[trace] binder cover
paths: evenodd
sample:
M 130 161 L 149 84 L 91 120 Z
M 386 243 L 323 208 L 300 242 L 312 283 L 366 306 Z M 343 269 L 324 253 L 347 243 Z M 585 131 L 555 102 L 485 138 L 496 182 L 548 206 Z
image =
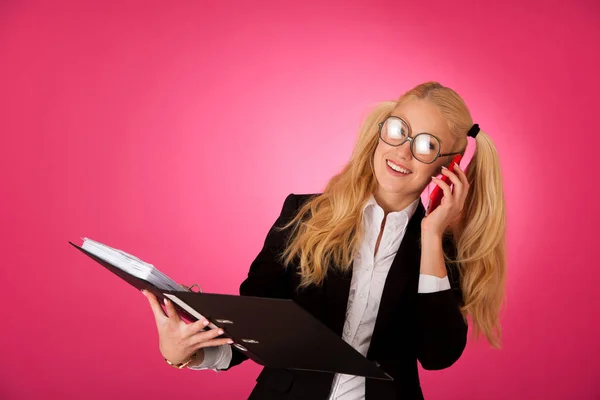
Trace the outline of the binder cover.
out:
M 377 363 L 366 358 L 307 311 L 290 299 L 279 299 L 183 291 L 168 291 L 160 290 L 148 282 L 133 276 L 112 265 L 73 243 L 69 243 L 139 290 L 146 289 L 162 300 L 165 296 L 172 301 L 182 316 L 192 321 L 205 317 L 217 327 L 222 328 L 226 333 L 220 337 L 228 337 L 232 339 L 236 348 L 257 363 L 268 367 L 350 374 L 385 380 L 394 379 L 378 367 Z

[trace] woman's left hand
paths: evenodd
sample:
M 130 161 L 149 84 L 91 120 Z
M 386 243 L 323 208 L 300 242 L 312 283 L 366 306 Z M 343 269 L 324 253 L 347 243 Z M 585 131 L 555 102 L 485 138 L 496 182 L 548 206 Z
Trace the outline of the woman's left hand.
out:
M 440 179 L 433 177 L 432 181 L 438 185 L 442 189 L 444 194 L 439 206 L 422 220 L 421 227 L 422 233 L 432 233 L 441 236 L 449 225 L 459 216 L 463 209 L 470 185 L 465 174 L 456 163 L 453 173 L 446 168 L 442 168 L 442 174 L 446 176 L 451 180 L 454 188 Z

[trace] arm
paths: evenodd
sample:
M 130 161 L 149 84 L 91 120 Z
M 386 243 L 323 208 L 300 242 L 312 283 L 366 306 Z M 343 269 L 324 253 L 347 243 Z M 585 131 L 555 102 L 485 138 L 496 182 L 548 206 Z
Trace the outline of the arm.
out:
M 446 368 L 452 365 L 461 355 L 465 347 L 468 327 L 460 311 L 460 307 L 462 303 L 462 293 L 460 287 L 459 272 L 456 265 L 445 263 L 443 250 L 445 249 L 451 259 L 456 258 L 456 248 L 452 239 L 442 239 L 441 236 L 423 232 L 421 239 L 421 274 L 430 275 L 449 278 L 450 288 L 436 292 L 418 293 L 417 304 L 417 356 L 424 369 L 435 370 Z
M 240 295 L 245 296 L 251 296 L 277 298 L 289 298 L 289 272 L 277 261 L 277 258 L 283 250 L 286 242 L 288 232 L 276 230 L 273 228 L 283 226 L 292 219 L 298 209 L 297 199 L 294 194 L 289 194 L 285 200 L 280 214 L 268 233 L 262 249 L 250 266 L 248 277 L 244 280 L 240 286 Z M 228 346 L 231 350 L 230 361 L 226 367 L 219 369 L 226 370 L 248 359 L 246 355 L 232 346 Z
M 252 263 L 248 273 L 248 277 L 244 280 L 240 286 L 240 295 L 247 296 L 254 296 L 274 298 L 289 298 L 290 295 L 289 280 L 290 275 L 284 266 L 277 261 L 285 246 L 289 232 L 276 230 L 275 227 L 281 227 L 290 221 L 296 213 L 298 207 L 296 195 L 290 193 L 285 200 L 280 215 L 271 228 L 268 233 L 261 251 Z

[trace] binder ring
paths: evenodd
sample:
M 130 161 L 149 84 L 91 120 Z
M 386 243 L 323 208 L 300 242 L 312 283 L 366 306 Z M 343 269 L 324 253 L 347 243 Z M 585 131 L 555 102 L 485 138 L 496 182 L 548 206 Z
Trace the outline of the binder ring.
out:
M 245 352 L 248 351 L 245 347 L 237 343 L 235 343 L 232 345 L 240 350 Z
M 197 293 L 202 293 L 202 291 L 201 287 L 197 284 L 193 284 L 190 286 L 189 287 L 182 284 L 180 284 L 182 287 L 190 291 Z M 192 290 L 192 289 L 194 286 L 198 288 L 198 290 L 197 292 Z

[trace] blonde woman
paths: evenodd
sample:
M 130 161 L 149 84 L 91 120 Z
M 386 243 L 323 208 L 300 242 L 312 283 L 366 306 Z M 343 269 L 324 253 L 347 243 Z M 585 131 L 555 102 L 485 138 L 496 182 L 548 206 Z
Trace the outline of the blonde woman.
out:
M 423 399 L 416 362 L 429 370 L 446 369 L 458 360 L 465 347 L 469 320 L 476 337 L 483 335 L 493 347 L 500 347 L 499 314 L 503 300 L 505 277 L 505 207 L 499 161 L 492 140 L 474 124 L 468 108 L 456 92 L 435 82 L 426 82 L 403 94 L 398 100 L 382 103 L 366 118 L 349 161 L 342 172 L 332 178 L 321 194 L 291 194 L 286 198 L 279 217 L 267 235 L 263 248 L 251 265 L 247 278 L 240 286 L 240 295 L 293 299 L 369 359 L 375 360 L 395 380 L 386 381 L 348 375 L 266 368 L 259 375 L 250 399 L 326 399 L 335 400 L 374 399 Z M 173 363 L 188 361 L 187 368 L 226 370 L 248 359 L 214 331 L 200 332 L 203 321 L 187 325 L 180 320 L 172 304 L 168 303 L 166 316 L 154 296 L 146 293 L 156 317 L 162 355 Z M 440 206 L 427 215 L 419 196 L 432 180 L 445 192 Z M 468 136 L 476 138 L 476 150 L 466 173 L 457 166 L 452 173 L 447 168 L 456 153 L 464 154 Z M 440 173 L 450 178 L 451 186 L 434 176 Z

